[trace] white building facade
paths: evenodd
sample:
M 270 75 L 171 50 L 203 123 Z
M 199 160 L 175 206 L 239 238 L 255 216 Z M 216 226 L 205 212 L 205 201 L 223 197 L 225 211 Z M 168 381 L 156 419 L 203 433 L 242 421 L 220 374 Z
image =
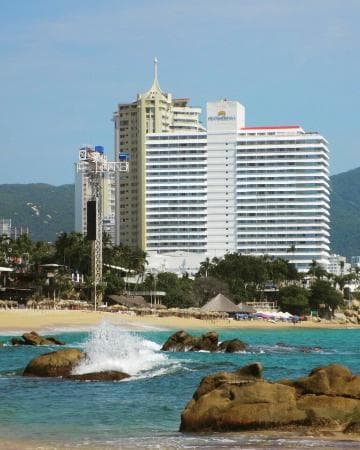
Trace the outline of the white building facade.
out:
M 329 262 L 327 270 L 330 273 L 337 276 L 342 276 L 350 273 L 351 271 L 351 264 L 346 262 L 346 257 L 344 256 L 339 255 L 335 254 L 331 254 L 329 257 Z
M 299 126 L 245 127 L 245 108 L 237 102 L 225 101 L 207 103 L 207 133 L 201 130 L 148 134 L 146 142 L 146 251 L 163 254 L 180 251 L 211 257 L 222 257 L 226 252 L 281 257 L 295 264 L 300 271 L 307 271 L 313 259 L 327 268 L 329 255 L 329 153 L 326 140 L 319 133 L 307 133 Z
M 146 251 L 160 253 L 179 252 L 201 253 L 205 254 L 207 245 L 206 228 L 207 188 L 206 133 L 186 132 L 155 134 L 148 135 L 146 149 Z

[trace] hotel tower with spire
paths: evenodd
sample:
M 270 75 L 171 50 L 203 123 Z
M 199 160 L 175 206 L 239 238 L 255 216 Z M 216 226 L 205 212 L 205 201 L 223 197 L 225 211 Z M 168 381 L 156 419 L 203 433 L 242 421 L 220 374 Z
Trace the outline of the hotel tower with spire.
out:
M 173 133 L 191 131 L 205 131 L 204 127 L 200 124 L 199 119 L 202 109 L 188 106 L 189 98 L 180 98 L 174 99 L 170 93 L 165 93 L 160 89 L 157 72 L 159 62 L 154 58 L 154 77 L 152 85 L 147 92 L 137 95 L 137 99 L 131 103 L 120 103 L 113 117 L 115 132 L 115 158 L 125 154 L 129 159 L 129 172 L 125 174 L 118 174 L 116 181 L 116 202 L 115 211 L 116 243 L 122 243 L 146 250 L 146 153 L 146 135 L 152 133 Z

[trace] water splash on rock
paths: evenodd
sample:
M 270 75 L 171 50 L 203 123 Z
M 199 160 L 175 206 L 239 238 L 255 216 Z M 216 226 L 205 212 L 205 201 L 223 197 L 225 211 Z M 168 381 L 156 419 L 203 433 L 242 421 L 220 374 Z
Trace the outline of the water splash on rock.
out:
M 84 346 L 84 350 L 86 354 L 86 358 L 73 370 L 73 374 L 80 374 L 105 371 L 119 371 L 127 373 L 133 376 L 145 372 L 160 369 L 158 368 L 171 363 L 165 354 L 160 353 L 160 346 L 154 342 L 145 339 L 133 333 L 123 331 L 120 327 L 103 320 L 90 334 Z

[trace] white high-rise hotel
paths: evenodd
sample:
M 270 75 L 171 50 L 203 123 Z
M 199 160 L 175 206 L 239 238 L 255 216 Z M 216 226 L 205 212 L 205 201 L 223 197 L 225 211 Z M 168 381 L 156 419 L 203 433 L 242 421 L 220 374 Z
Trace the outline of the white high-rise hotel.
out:
M 207 104 L 207 130 L 200 126 L 181 126 L 181 121 L 171 127 L 159 127 L 159 131 L 151 132 L 150 126 L 144 136 L 144 145 L 137 145 L 130 157 L 130 163 L 143 168 L 137 175 L 142 177 L 140 195 L 127 206 L 128 210 L 125 215 L 117 215 L 118 236 L 127 235 L 120 230 L 126 226 L 127 217 L 134 217 L 135 211 L 143 211 L 140 215 L 143 221 L 137 240 L 149 256 L 160 254 L 164 257 L 180 251 L 197 256 L 199 262 L 206 257 L 222 256 L 227 252 L 239 252 L 245 254 L 279 256 L 295 263 L 299 270 L 307 270 L 312 259 L 327 266 L 329 254 L 329 183 L 328 168 L 329 154 L 326 140 L 318 133 L 307 133 L 299 126 L 245 127 L 245 108 L 238 102 L 224 100 Z M 185 111 L 182 118 L 180 110 L 176 116 L 183 119 L 183 125 L 198 118 L 200 109 L 195 109 L 193 118 L 186 99 L 181 107 L 178 100 L 168 105 Z M 147 98 L 167 98 L 168 94 L 163 94 L 156 80 Z M 121 131 L 126 125 L 120 107 L 115 124 Z M 158 112 L 155 103 L 151 110 L 155 124 L 157 114 L 163 119 L 165 110 L 161 107 Z M 117 140 L 117 153 L 129 150 L 130 145 Z M 124 211 L 120 200 L 118 211 Z M 139 119 L 136 126 L 140 128 Z

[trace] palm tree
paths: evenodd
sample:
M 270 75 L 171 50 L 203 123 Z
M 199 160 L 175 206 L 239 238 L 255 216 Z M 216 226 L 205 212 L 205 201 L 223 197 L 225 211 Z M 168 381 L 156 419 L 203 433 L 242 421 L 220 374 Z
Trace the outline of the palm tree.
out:
M 309 266 L 309 270 L 308 273 L 317 279 L 321 279 L 323 277 L 327 275 L 327 271 L 315 260 L 312 260 L 312 261 Z

